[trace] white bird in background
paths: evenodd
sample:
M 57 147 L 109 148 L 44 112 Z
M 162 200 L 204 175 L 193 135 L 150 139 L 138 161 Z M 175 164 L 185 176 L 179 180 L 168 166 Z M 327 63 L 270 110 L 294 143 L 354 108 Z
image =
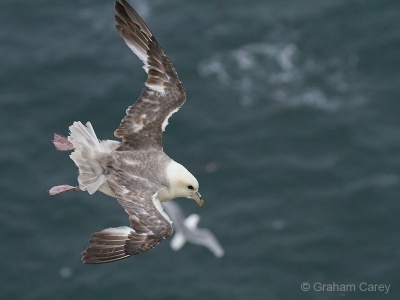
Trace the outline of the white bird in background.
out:
M 173 222 L 175 232 L 173 238 L 170 243 L 171 248 L 176 251 L 180 250 L 186 242 L 189 242 L 201 246 L 208 248 L 216 257 L 221 258 L 225 253 L 223 249 L 214 235 L 210 230 L 206 229 L 201 229 L 197 228 L 198 223 L 200 220 L 200 216 L 197 214 L 191 214 L 185 220 L 183 213 L 181 209 L 175 202 L 169 201 L 162 204 L 170 218 Z

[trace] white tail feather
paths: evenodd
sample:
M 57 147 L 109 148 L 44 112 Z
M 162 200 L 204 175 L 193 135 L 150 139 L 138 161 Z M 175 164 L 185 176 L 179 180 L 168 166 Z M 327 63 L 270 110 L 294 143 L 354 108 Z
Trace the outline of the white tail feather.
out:
M 104 173 L 106 166 L 107 154 L 116 149 L 120 142 L 108 140 L 104 141 L 99 141 L 90 122 L 86 122 L 86 126 L 79 122 L 75 122 L 69 127 L 70 133 L 68 140 L 73 144 L 75 151 L 69 156 L 75 163 L 79 170 L 78 180 L 80 189 L 84 191 L 88 191 L 89 194 L 93 194 L 98 190 L 110 195 L 111 192 L 107 183 Z

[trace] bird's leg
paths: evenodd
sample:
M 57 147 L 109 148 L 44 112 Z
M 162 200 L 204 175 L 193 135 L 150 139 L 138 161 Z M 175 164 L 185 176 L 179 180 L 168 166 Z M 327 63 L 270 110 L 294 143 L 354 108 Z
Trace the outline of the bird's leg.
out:
M 67 151 L 74 150 L 73 144 L 70 142 L 69 142 L 67 138 L 59 134 L 55 133 L 54 136 L 54 140 L 52 140 L 53 143 L 57 150 L 62 151 Z
M 49 195 L 53 196 L 56 195 L 67 192 L 72 191 L 78 191 L 80 190 L 79 187 L 75 186 L 65 185 L 58 185 L 53 187 L 48 191 Z
M 57 150 L 62 151 L 67 151 L 74 150 L 73 143 L 69 142 L 67 138 L 62 135 L 58 134 L 54 134 L 54 140 L 52 140 L 53 143 Z M 60 185 L 52 187 L 48 192 L 50 196 L 52 196 L 71 191 L 76 191 L 80 190 L 79 187 L 67 185 Z

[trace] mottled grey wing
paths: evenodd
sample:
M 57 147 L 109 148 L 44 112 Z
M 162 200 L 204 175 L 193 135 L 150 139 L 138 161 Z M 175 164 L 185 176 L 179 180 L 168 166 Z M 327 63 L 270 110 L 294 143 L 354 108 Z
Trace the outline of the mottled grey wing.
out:
M 112 170 L 108 182 L 118 201 L 128 214 L 131 227 L 126 226 L 115 228 L 110 228 L 94 233 L 89 242 L 93 243 L 82 254 L 82 259 L 84 263 L 102 263 L 115 261 L 148 251 L 158 245 L 161 241 L 170 236 L 173 232 L 172 226 L 168 217 L 163 211 L 160 202 L 157 197 L 157 187 L 147 179 L 132 175 L 128 173 L 121 171 Z
M 128 46 L 144 63 L 144 68 L 148 75 L 145 87 L 136 103 L 127 109 L 127 114 L 122 120 L 119 127 L 114 133 L 116 137 L 123 139 L 123 143 L 120 148 L 125 149 L 132 147 L 136 149 L 153 148 L 162 148 L 162 133 L 168 123 L 168 118 L 182 106 L 186 98 L 183 87 L 171 62 L 149 29 L 144 22 L 132 7 L 124 0 L 122 0 L 120 4 L 117 0 L 115 7 L 117 15 L 115 17 L 117 23 L 116 27 Z

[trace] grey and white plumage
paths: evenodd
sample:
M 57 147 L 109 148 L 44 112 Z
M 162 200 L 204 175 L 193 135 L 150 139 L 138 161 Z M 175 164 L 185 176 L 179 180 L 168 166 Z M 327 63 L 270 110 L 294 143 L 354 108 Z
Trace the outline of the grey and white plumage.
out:
M 67 138 L 56 134 L 53 142 L 57 149 L 62 151 L 73 150 L 70 156 L 79 170 L 79 188 L 66 185 L 55 187 L 48 192 L 53 195 L 72 190 L 80 190 L 87 191 L 91 194 L 100 191 L 115 198 L 129 215 L 130 226 L 110 228 L 94 233 L 90 240 L 91 244 L 82 254 L 83 263 L 100 263 L 111 262 L 148 251 L 156 246 L 173 232 L 170 220 L 163 210 L 161 203 L 177 197 L 185 197 L 195 199 L 199 205 L 203 204 L 198 191 L 199 186 L 195 177 L 184 167 L 170 158 L 163 152 L 162 141 L 162 133 L 168 123 L 169 117 L 181 107 L 186 99 L 183 87 L 171 62 L 145 23 L 135 11 L 125 0 L 115 2 L 117 30 L 130 48 L 142 61 L 148 76 L 145 87 L 136 103 L 128 108 L 124 117 L 114 134 L 122 142 L 109 140 L 99 141 L 90 123 L 75 122 L 70 127 L 70 134 Z
M 182 209 L 175 203 L 171 201 L 162 204 L 165 210 L 172 221 L 174 226 L 174 235 L 170 243 L 171 248 L 176 251 L 182 248 L 187 241 L 196 245 L 203 246 L 209 249 L 216 257 L 220 258 L 226 254 L 224 250 L 213 233 L 209 229 L 203 228 L 197 228 L 198 223 L 200 220 L 200 216 L 197 214 L 192 214 L 185 218 Z

